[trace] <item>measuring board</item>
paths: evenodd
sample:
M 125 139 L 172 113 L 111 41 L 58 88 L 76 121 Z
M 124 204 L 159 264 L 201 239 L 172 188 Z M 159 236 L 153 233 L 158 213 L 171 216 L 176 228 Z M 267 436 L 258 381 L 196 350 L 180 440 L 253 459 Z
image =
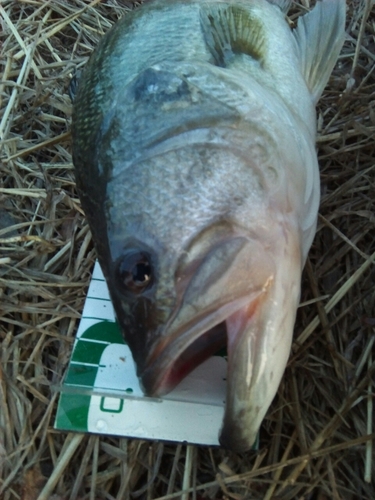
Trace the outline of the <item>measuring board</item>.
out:
M 223 357 L 213 356 L 198 367 L 191 373 L 170 393 L 162 398 L 150 398 L 145 396 L 139 384 L 133 359 L 129 348 L 126 344 L 117 325 L 113 308 L 100 266 L 96 263 L 94 269 L 76 339 L 65 379 L 62 385 L 55 424 L 55 429 L 114 435 L 146 439 L 174 441 L 208 445 L 219 445 L 218 439 L 225 408 L 227 362 Z

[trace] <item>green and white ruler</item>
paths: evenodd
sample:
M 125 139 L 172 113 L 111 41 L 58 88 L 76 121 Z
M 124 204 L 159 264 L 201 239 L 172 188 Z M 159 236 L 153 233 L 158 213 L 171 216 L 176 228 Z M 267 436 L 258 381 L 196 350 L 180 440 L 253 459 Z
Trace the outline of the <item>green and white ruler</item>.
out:
M 162 440 L 209 445 L 219 445 L 218 437 L 224 413 L 226 388 L 226 360 L 219 356 L 212 357 L 198 367 L 169 394 L 162 398 L 151 398 L 144 396 L 139 384 L 130 350 L 124 341 L 116 322 L 113 307 L 109 297 L 108 289 L 99 265 L 96 263 L 65 380 L 62 385 L 55 424 L 55 429 L 106 434 L 155 440 Z

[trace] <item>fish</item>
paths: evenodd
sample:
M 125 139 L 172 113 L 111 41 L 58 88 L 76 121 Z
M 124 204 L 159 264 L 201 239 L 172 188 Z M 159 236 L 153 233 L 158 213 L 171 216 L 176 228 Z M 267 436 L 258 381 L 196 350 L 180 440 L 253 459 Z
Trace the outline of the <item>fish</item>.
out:
M 320 197 L 320 183 L 316 147 L 316 105 L 328 81 L 343 46 L 345 31 L 345 0 L 321 0 L 291 28 L 287 18 L 289 0 L 155 0 L 123 16 L 100 41 L 83 70 L 75 96 L 72 119 L 72 150 L 78 191 L 123 336 L 132 353 L 145 395 L 162 398 L 196 367 L 225 346 L 227 350 L 227 388 L 224 414 L 219 440 L 221 446 L 239 453 L 250 449 L 282 379 L 290 353 L 297 308 L 300 300 L 301 274 L 315 234 Z

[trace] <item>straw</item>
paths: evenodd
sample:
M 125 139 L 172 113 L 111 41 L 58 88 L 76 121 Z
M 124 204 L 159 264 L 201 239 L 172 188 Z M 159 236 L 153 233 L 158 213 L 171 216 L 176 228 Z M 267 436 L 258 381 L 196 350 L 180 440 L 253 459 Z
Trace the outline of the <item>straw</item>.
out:
M 279 391 L 261 427 L 259 451 L 238 455 L 219 448 L 128 439 L 119 437 L 66 434 L 53 429 L 58 397 L 56 391 L 66 371 L 96 256 L 87 223 L 77 194 L 72 161 L 70 128 L 72 107 L 68 94 L 69 81 L 76 70 L 82 68 L 103 34 L 128 10 L 142 7 L 136 2 L 121 0 L 107 2 L 76 0 L 2 0 L 0 7 L 0 75 L 0 300 L 0 498 L 6 500 L 124 500 L 217 499 L 292 500 L 297 498 L 374 500 L 375 496 L 374 443 L 375 341 L 375 50 L 374 34 L 375 16 L 371 1 L 347 1 L 347 32 L 343 51 L 317 108 L 318 128 L 317 146 L 321 171 L 322 196 L 317 231 L 303 276 L 300 308 L 298 309 L 292 353 Z M 289 18 L 291 25 L 312 5 L 309 0 L 293 3 Z

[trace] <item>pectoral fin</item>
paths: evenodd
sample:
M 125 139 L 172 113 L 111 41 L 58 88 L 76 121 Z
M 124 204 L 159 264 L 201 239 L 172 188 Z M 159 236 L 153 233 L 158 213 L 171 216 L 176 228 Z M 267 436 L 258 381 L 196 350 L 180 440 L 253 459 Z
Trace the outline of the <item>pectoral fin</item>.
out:
M 315 102 L 318 101 L 327 83 L 342 47 L 344 41 L 345 31 L 345 14 L 346 4 L 344 0 L 323 0 L 318 2 L 312 11 L 305 15 L 299 18 L 297 28 L 293 31 L 301 66 L 301 70 L 307 84 L 313 96 Z
M 258 61 L 263 59 L 265 39 L 263 25 L 256 16 L 252 15 L 251 11 L 242 6 L 236 5 L 217 4 L 201 8 L 201 26 L 206 42 L 207 46 L 215 60 L 215 64 L 222 67 L 226 67 L 232 60 L 235 54 L 246 54 Z

